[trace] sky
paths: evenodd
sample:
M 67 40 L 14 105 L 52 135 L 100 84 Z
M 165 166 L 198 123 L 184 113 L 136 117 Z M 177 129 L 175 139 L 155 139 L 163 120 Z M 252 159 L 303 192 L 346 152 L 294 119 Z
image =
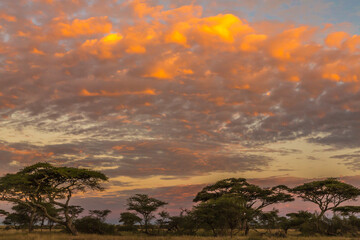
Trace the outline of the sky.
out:
M 171 0 L 125 0 L 1 0 L 0 8 L 0 174 L 15 172 L 24 167 L 44 160 L 59 166 L 81 167 L 101 171 L 111 178 L 104 192 L 91 192 L 76 196 L 73 202 L 83 205 L 89 209 L 106 208 L 113 210 L 112 218 L 116 219 L 124 208 L 126 198 L 136 193 L 146 193 L 172 203 L 166 208 L 171 212 L 191 206 L 193 197 L 204 186 L 228 177 L 243 177 L 260 186 L 272 186 L 280 183 L 293 186 L 312 179 L 338 177 L 360 187 L 360 0 L 320 0 L 314 1 L 286 0 Z M 279 206 L 287 211 L 294 208 L 295 204 Z

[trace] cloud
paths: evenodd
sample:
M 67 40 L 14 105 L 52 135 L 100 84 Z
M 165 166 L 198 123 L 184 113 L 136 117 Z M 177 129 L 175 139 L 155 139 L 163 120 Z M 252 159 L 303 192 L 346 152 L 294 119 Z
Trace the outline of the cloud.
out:
M 163 4 L 159 1 L 55 1 L 33 1 L 24 8 L 12 2 L 1 3 L 3 9 L 0 15 L 1 89 L 0 98 L 1 150 L 7 158 L 2 159 L 9 169 L 46 159 L 55 163 L 102 169 L 111 176 L 125 176 L 137 178 L 160 176 L 164 178 L 198 176 L 214 173 L 261 171 L 271 168 L 276 156 L 303 154 L 292 147 L 286 147 L 286 142 L 301 139 L 335 149 L 360 148 L 359 119 L 360 106 L 359 89 L 360 47 L 359 36 L 344 30 L 340 32 L 336 27 L 265 20 L 253 21 L 234 11 L 220 12 L 215 9 L 236 7 L 233 2 L 210 4 L 185 4 L 181 1 L 171 4 Z M 266 144 L 284 144 L 283 148 L 269 150 Z M 278 1 L 273 8 L 283 7 L 284 1 Z M 257 6 L 248 1 L 243 3 L 252 8 Z M 291 170 L 287 167 L 276 168 L 280 171 Z
M 347 166 L 352 170 L 355 171 L 360 169 L 360 155 L 359 151 L 358 151 L 351 154 L 347 154 L 337 155 L 331 156 L 331 158 L 339 159 L 343 160 L 344 163 L 343 164 Z
M 103 16 L 105 17 L 92 17 L 88 19 L 81 20 L 79 19 L 75 19 L 69 23 L 59 22 L 56 23 L 56 26 L 54 30 L 55 34 L 56 34 L 62 37 L 76 37 L 80 35 L 84 35 L 103 34 L 108 33 L 110 32 L 112 28 L 112 24 L 109 20 L 107 16 Z

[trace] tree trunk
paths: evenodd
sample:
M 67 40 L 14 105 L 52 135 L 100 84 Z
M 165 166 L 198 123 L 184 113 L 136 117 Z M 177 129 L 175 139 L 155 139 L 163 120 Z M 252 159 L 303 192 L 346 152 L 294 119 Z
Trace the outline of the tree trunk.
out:
M 212 230 L 214 238 L 215 237 L 217 237 L 217 233 L 215 227 L 214 228 L 211 224 L 210 226 Z
M 145 233 L 148 234 L 148 222 L 146 218 L 144 222 Z
M 326 211 L 322 211 L 317 218 L 316 224 L 316 228 L 318 232 L 319 234 L 320 232 L 320 221 L 323 216 L 324 216 L 325 212 Z
M 244 233 L 246 237 L 248 234 L 250 229 L 247 221 L 246 220 L 245 227 L 245 233 Z
M 41 231 L 42 232 L 45 220 L 45 219 L 43 216 L 40 227 Z
M 66 222 L 66 226 L 67 230 L 68 230 L 70 231 L 72 235 L 77 236 L 78 234 L 78 232 L 74 225 L 73 226 L 72 222 L 68 222 L 67 224 Z
M 30 217 L 29 225 L 28 230 L 30 232 L 32 232 L 34 229 L 35 212 L 36 211 L 32 211 Z

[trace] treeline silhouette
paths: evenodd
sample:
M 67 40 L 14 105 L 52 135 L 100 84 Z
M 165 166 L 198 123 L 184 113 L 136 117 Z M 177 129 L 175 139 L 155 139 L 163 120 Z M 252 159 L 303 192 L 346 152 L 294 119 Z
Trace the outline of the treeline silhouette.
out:
M 87 169 L 67 167 L 56 167 L 48 163 L 41 162 L 24 168 L 16 173 L 6 175 L 0 178 L 1 200 L 9 202 L 13 204 L 11 213 L 0 209 L 0 214 L 6 218 L 3 222 L 7 229 L 26 229 L 30 232 L 37 228 L 42 230 L 47 229 L 60 228 L 74 235 L 80 233 L 107 234 L 120 234 L 124 232 L 142 233 L 150 235 L 200 235 L 223 236 L 248 235 L 250 228 L 262 235 L 281 237 L 286 237 L 289 229 L 293 229 L 304 235 L 359 236 L 360 220 L 357 216 L 360 211 L 360 206 L 345 206 L 341 204 L 349 200 L 355 200 L 360 194 L 360 189 L 335 178 L 309 182 L 290 189 L 284 185 L 280 185 L 269 188 L 264 188 L 249 183 L 243 178 L 232 178 L 221 180 L 211 185 L 204 187 L 194 198 L 195 204 L 192 209 L 182 209 L 179 215 L 172 216 L 164 210 L 160 211 L 168 203 L 144 194 L 136 194 L 127 199 L 127 211 L 120 213 L 119 225 L 106 223 L 106 218 L 111 210 L 90 210 L 87 216 L 80 217 L 84 210 L 81 206 L 70 205 L 70 200 L 74 194 L 91 190 L 104 190 L 101 184 L 109 179 L 103 173 Z M 264 208 L 275 204 L 293 201 L 297 197 L 318 205 L 318 211 L 313 213 L 303 210 L 283 216 L 279 216 L 279 211 L 274 208 L 270 211 L 265 211 Z M 325 216 L 329 211 L 331 216 Z

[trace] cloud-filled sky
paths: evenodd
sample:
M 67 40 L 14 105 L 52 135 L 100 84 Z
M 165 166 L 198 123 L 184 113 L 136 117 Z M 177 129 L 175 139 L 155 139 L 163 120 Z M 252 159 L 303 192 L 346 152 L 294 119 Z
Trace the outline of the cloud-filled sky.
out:
M 352 179 L 357 186 L 360 166 L 360 3 L 356 0 L 332 1 L 269 0 L 215 1 L 196 0 L 149 1 L 87 0 L 2 0 L 0 4 L 0 150 L 1 174 L 14 171 L 39 161 L 46 161 L 60 165 L 83 167 L 99 170 L 112 177 L 104 193 L 96 193 L 88 204 L 104 201 L 114 209 L 124 209 L 120 204 L 115 207 L 117 200 L 139 191 L 148 192 L 166 197 L 168 201 L 174 201 L 173 207 L 189 206 L 193 195 L 205 185 L 226 177 L 246 177 L 265 186 L 264 179 L 268 182 L 290 182 L 331 176 Z

